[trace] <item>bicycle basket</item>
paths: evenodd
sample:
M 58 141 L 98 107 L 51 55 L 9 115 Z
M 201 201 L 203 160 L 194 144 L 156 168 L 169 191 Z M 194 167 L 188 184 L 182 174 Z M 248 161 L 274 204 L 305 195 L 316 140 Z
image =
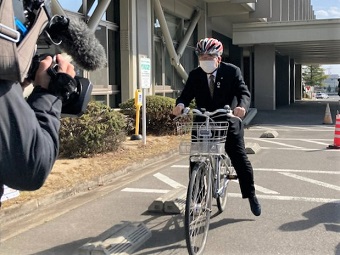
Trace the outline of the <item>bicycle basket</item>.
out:
M 188 154 L 192 155 L 199 154 L 221 154 L 225 153 L 224 145 L 226 140 L 228 128 L 229 125 L 227 121 L 215 122 L 180 122 L 176 123 L 177 127 L 177 133 L 181 135 L 186 135 L 183 139 L 180 144 L 179 151 L 180 154 Z

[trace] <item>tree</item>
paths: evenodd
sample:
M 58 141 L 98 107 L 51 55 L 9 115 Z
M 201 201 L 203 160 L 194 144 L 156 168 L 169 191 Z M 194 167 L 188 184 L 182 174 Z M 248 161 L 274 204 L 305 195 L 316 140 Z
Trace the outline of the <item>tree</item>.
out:
M 309 65 L 303 67 L 302 77 L 304 81 L 305 85 L 313 86 L 317 86 L 321 87 L 324 86 L 323 81 L 329 76 L 325 75 L 324 70 L 320 65 Z

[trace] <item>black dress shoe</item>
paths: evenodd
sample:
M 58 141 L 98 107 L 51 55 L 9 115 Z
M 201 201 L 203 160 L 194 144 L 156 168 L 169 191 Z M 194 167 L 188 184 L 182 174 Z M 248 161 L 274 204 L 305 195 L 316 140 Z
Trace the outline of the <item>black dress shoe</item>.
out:
M 253 196 L 249 198 L 248 198 L 250 205 L 251 210 L 254 215 L 256 216 L 260 216 L 261 212 L 261 206 L 258 201 L 256 196 L 255 195 Z

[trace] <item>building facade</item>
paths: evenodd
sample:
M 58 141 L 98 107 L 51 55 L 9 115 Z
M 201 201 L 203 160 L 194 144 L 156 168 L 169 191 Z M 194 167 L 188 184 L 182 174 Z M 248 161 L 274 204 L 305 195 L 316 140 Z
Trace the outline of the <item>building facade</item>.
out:
M 87 22 L 95 31 L 96 36 L 105 48 L 108 60 L 108 64 L 106 68 L 92 72 L 77 70 L 80 74 L 90 79 L 94 85 L 93 98 L 112 107 L 118 107 L 119 103 L 134 97 L 136 89 L 140 88 L 141 84 L 139 65 L 140 58 L 145 57 L 151 59 L 151 85 L 146 93 L 176 97 L 183 88 L 189 72 L 198 64 L 194 51 L 196 42 L 203 37 L 215 37 L 224 44 L 223 60 L 235 64 L 241 68 L 246 83 L 252 93 L 252 106 L 260 110 L 274 110 L 281 105 L 287 105 L 302 97 L 301 74 L 301 65 L 313 63 L 318 64 L 340 64 L 340 53 L 329 54 L 329 46 L 340 52 L 340 20 L 316 21 L 310 0 L 140 0 L 53 0 L 54 4 L 53 11 L 59 13 L 56 3 L 69 16 L 79 17 Z

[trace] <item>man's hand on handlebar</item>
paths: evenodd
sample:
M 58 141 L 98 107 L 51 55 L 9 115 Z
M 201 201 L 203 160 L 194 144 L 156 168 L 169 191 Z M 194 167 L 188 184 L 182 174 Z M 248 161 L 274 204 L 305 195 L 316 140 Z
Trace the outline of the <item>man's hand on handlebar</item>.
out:
M 175 107 L 174 108 L 172 112 L 173 115 L 177 116 L 181 114 L 182 114 L 184 107 L 184 106 L 180 104 Z
M 246 114 L 246 110 L 242 107 L 236 107 L 235 109 L 234 107 L 233 113 L 234 115 L 242 119 L 245 115 Z

